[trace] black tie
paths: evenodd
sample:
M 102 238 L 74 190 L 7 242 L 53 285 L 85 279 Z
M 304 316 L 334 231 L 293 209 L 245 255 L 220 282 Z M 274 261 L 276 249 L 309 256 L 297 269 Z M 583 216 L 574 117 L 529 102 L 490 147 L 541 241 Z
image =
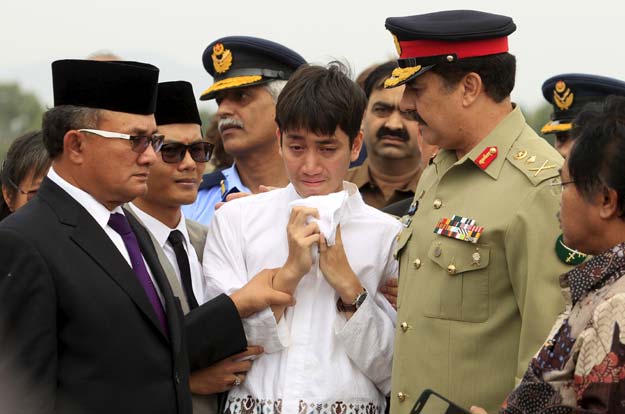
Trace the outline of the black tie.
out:
M 184 246 L 184 237 L 179 230 L 173 230 L 169 235 L 168 240 L 174 249 L 184 291 L 186 295 L 188 304 L 191 310 L 199 306 L 193 293 L 190 269 L 187 253 Z

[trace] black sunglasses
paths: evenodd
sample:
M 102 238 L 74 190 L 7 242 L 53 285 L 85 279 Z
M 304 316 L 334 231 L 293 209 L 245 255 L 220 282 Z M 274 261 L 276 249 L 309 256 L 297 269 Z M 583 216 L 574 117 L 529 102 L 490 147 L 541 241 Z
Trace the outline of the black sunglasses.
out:
M 180 143 L 171 143 L 163 144 L 160 149 L 160 153 L 164 162 L 169 163 L 178 163 L 182 161 L 186 154 L 187 150 L 195 162 L 207 162 L 211 157 L 214 146 L 212 143 L 203 141 L 187 145 Z

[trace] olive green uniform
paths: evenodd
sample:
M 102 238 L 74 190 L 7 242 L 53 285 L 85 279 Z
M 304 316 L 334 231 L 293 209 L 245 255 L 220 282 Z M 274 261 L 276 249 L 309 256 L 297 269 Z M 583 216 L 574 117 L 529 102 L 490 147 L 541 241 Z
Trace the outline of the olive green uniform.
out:
M 549 184 L 558 176 L 563 159 L 548 143 L 533 132 L 517 107 L 469 153 L 458 161 L 454 151 L 442 150 L 422 175 L 415 196 L 419 206 L 412 218 L 399 237 L 397 250 L 400 261 L 400 273 L 397 327 L 392 381 L 391 414 L 408 413 L 423 389 L 431 388 L 464 407 L 478 405 L 494 413 L 525 372 L 532 356 L 540 348 L 563 305 L 557 277 L 568 269 L 556 256 L 554 245 L 560 232 L 557 217 L 559 199 Z M 455 215 L 473 219 L 485 229 L 476 244 L 436 234 L 434 230 L 439 220 Z M 477 165 L 491 147 L 496 147 L 496 156 L 484 170 Z

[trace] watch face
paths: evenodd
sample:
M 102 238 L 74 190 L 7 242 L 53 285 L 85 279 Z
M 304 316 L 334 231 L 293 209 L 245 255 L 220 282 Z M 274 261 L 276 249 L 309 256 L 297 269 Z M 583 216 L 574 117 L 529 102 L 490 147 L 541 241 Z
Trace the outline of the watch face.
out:
M 358 296 L 356 300 L 355 305 L 356 309 L 358 309 L 362 304 L 365 300 L 367 296 L 367 292 L 366 290 Z

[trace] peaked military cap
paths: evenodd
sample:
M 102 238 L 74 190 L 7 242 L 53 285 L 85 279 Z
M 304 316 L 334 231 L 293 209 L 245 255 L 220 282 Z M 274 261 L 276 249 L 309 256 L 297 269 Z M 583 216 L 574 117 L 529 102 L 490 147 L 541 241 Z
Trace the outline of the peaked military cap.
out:
M 600 103 L 609 95 L 625 96 L 625 82 L 612 78 L 594 75 L 573 73 L 557 75 L 546 80 L 542 86 L 542 94 L 548 102 L 554 106 L 550 121 L 541 128 L 541 133 L 546 134 L 569 131 L 572 127 L 572 121 L 576 116 L 587 104 Z
M 155 110 L 159 69 L 152 65 L 138 62 L 124 61 L 61 60 L 52 63 L 52 69 L 54 100 L 54 106 L 69 105 L 102 109 L 144 115 L 154 114 Z
M 386 18 L 385 26 L 392 34 L 399 56 L 398 67 L 384 85 L 388 88 L 401 85 L 411 80 L 432 68 L 436 64 L 446 62 L 452 63 L 462 59 L 504 53 L 508 51 L 508 41 L 507 36 L 517 29 L 511 17 L 470 10 L 452 10 L 411 16 Z
M 155 117 L 157 125 L 180 124 L 196 124 L 201 125 L 201 121 L 192 86 L 189 82 L 183 81 L 174 81 L 172 82 L 164 82 L 158 84 L 158 90 Z
M 291 74 L 301 65 L 306 63 L 305 59 L 293 50 L 274 42 L 260 38 L 244 36 L 231 36 L 218 39 L 207 46 L 203 54 L 203 66 L 214 79 L 214 83 L 202 93 L 200 100 L 214 99 L 216 92 L 228 89 L 261 84 L 274 80 L 288 80 Z

